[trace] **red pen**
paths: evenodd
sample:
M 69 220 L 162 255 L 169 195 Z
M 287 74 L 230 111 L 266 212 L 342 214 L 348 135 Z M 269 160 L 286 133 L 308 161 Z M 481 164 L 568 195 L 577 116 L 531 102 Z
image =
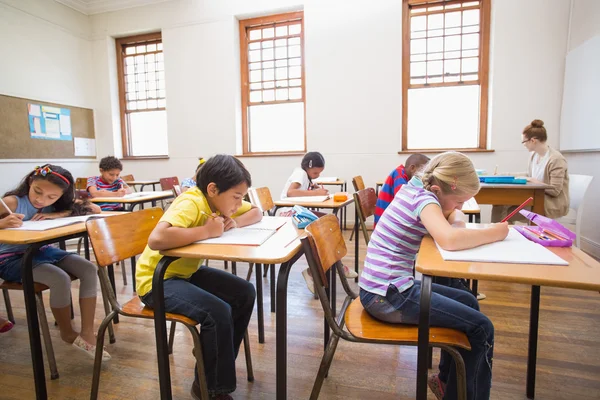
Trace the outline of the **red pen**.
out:
M 501 222 L 506 222 L 511 218 L 518 212 L 523 208 L 530 202 L 533 200 L 533 197 L 530 197 L 526 200 L 516 209 L 502 220 Z

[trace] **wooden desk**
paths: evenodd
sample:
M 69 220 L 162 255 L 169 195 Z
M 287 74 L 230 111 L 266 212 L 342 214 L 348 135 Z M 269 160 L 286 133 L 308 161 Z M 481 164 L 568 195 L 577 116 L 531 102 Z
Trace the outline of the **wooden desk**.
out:
M 444 261 L 431 237 L 427 236 L 423 240 L 416 261 L 416 271 L 423 273 L 419 326 L 418 364 L 417 377 L 417 399 L 427 399 L 427 376 L 429 319 L 432 276 L 438 276 L 520 283 L 532 285 L 531 298 L 527 378 L 527 386 L 526 393 L 528 398 L 534 399 L 540 296 L 540 286 L 548 286 L 586 290 L 600 291 L 600 263 L 577 248 L 565 248 L 549 247 L 550 250 L 565 260 L 569 262 L 569 266 L 549 266 L 539 265 Z M 477 229 L 486 226 L 469 224 L 469 228 Z
M 140 192 L 144 190 L 144 187 L 147 186 L 152 185 L 152 190 L 155 191 L 155 185 L 159 184 L 161 182 L 158 180 L 135 180 L 133 181 L 125 181 L 125 183 L 129 186 L 135 187 L 134 188 L 134 190 L 137 191 L 136 186 L 140 186 Z
M 292 207 L 298 205 L 308 208 L 325 209 L 330 209 L 334 212 L 332 213 L 337 216 L 338 210 L 342 209 L 346 207 L 350 204 L 354 202 L 353 196 L 349 196 L 347 200 L 340 202 L 333 201 L 333 195 L 332 197 L 322 202 L 291 202 L 284 199 L 282 200 L 274 201 L 275 207 L 275 212 L 278 208 L 287 207 Z M 343 229 L 343 222 L 340 217 L 340 228 Z
M 533 197 L 532 211 L 541 215 L 545 215 L 544 200 L 545 190 L 551 186 L 544 184 L 538 184 L 528 183 L 524 185 L 518 184 L 491 184 L 481 183 L 481 188 L 479 192 L 474 198 L 480 204 L 504 205 L 513 206 L 517 206 L 523 203 L 528 197 Z
M 153 207 L 155 207 L 157 201 L 166 199 L 174 197 L 173 191 L 169 190 L 168 191 L 148 192 L 148 195 L 141 196 L 137 197 L 128 198 L 118 197 L 102 197 L 90 198 L 89 201 L 95 203 L 118 203 L 123 204 L 127 211 L 133 211 L 136 205 L 138 205 L 142 208 L 143 203 L 151 202 Z
M 339 186 L 341 192 L 347 192 L 347 185 L 346 180 L 342 179 L 338 179 L 335 181 L 322 182 L 317 179 L 317 180 L 314 181 L 315 184 L 319 184 L 325 186 Z M 346 230 L 347 228 L 347 211 L 345 207 L 341 209 L 340 215 L 340 219 L 343 220 L 343 229 Z
M 287 287 L 289 274 L 292 266 L 303 254 L 300 238 L 305 230 L 297 228 L 292 222 L 288 222 L 264 243 L 260 246 L 227 245 L 211 244 L 193 244 L 175 249 L 160 252 L 164 256 L 160 261 L 154 273 L 152 284 L 154 300 L 154 316 L 161 399 L 172 399 L 168 352 L 166 323 L 164 305 L 164 275 L 170 263 L 181 257 L 201 259 L 220 260 L 261 264 L 281 264 L 278 275 L 276 293 L 276 383 L 277 399 L 285 399 L 287 395 Z M 258 310 L 262 310 L 262 293 L 257 293 Z M 255 272 L 259 281 L 263 279 L 257 268 Z

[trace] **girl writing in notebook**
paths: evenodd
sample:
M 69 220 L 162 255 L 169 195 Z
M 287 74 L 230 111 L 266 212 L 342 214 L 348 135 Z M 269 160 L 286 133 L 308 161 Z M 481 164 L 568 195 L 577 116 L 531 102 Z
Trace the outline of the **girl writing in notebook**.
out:
M 364 267 L 359 282 L 361 302 L 368 313 L 380 320 L 391 323 L 418 324 L 421 283 L 413 278 L 413 267 L 423 236 L 429 233 L 442 248 L 449 250 L 467 249 L 504 239 L 508 233 L 507 223 L 496 224 L 484 229 L 465 229 L 460 209 L 464 203 L 479 191 L 479 179 L 469 158 L 461 153 L 447 152 L 435 157 L 427 164 L 421 177 L 415 176 L 401 188 L 383 214 L 372 235 L 368 246 Z M 430 325 L 435 326 L 453 328 L 464 332 L 470 341 L 471 351 L 459 349 L 466 366 L 468 400 L 488 399 L 490 395 L 494 328 L 490 320 L 480 312 L 477 300 L 470 292 L 440 285 L 432 284 Z M 428 381 L 430 387 L 438 399 L 456 399 L 456 371 L 451 357 L 443 351 L 438 374 L 432 375 Z
M 230 395 L 236 388 L 235 360 L 252 314 L 256 293 L 253 285 L 245 280 L 226 272 L 201 265 L 202 260 L 181 258 L 170 264 L 165 274 L 164 290 L 166 312 L 182 314 L 198 322 L 201 326 L 201 336 L 207 385 L 211 399 L 231 399 Z M 221 236 L 227 230 L 252 224 L 262 220 L 261 210 L 242 200 L 251 185 L 251 175 L 239 160 L 230 155 L 217 155 L 206 161 L 196 176 L 197 185 L 178 196 L 167 210 L 149 237 L 148 245 L 139 259 L 136 272 L 137 292 L 144 304 L 153 308 L 152 281 L 155 268 L 162 257 L 158 251 L 184 246 L 200 240 Z M 197 375 L 191 390 L 192 398 L 200 399 L 200 388 Z
M 51 246 L 43 246 L 33 257 L 33 281 L 50 287 L 50 307 L 59 328 L 61 339 L 94 358 L 95 352 L 94 320 L 96 307 L 97 285 L 97 270 L 95 265 L 79 256 Z M 100 212 L 99 207 L 75 199 L 74 180 L 70 172 L 56 165 L 47 164 L 37 168 L 26 176 L 17 188 L 5 194 L 3 200 L 4 204 L 0 208 L 5 217 L 0 220 L 0 229 L 20 227 L 23 221 L 49 219 Z M 6 281 L 21 282 L 21 262 L 28 245 L 0 244 L 0 277 Z M 71 278 L 69 274 L 79 278 L 79 301 L 81 313 L 81 331 L 77 332 L 73 327 L 71 321 Z M 109 353 L 103 351 L 103 360 L 110 359 Z

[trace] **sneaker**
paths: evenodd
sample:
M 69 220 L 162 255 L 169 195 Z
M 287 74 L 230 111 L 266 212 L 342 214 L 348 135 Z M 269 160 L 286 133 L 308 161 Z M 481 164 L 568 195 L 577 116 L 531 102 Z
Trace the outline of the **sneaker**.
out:
M 79 335 L 72 344 L 72 346 L 79 350 L 83 352 L 93 359 L 95 359 L 96 346 L 91 344 L 87 342 Z M 102 361 L 107 361 L 111 359 L 110 355 L 107 351 L 103 350 L 102 357 Z
M 476 297 L 478 301 L 486 299 L 487 296 L 483 293 L 477 293 L 477 296 Z
M 441 381 L 438 374 L 434 374 L 429 376 L 427 383 L 429 388 L 436 397 L 437 400 L 443 400 L 444 394 L 444 386 L 445 386 Z
M 348 278 L 353 279 L 358 277 L 358 274 L 353 270 L 348 267 L 349 266 L 344 265 L 343 268 L 345 277 Z
M 311 275 L 309 275 L 309 269 L 306 269 L 302 271 L 302 276 L 303 276 L 307 286 L 310 291 L 313 295 L 315 294 L 314 283 L 314 281 Z

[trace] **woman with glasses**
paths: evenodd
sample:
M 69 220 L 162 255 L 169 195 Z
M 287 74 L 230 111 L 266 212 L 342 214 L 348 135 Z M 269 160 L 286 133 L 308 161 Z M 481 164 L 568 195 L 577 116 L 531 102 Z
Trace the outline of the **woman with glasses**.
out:
M 536 119 L 522 131 L 522 143 L 531 154 L 529 160 L 526 180 L 531 183 L 542 183 L 552 186 L 545 190 L 545 197 L 544 201 L 545 211 L 545 215 L 550 218 L 558 218 L 567 214 L 569 210 L 569 179 L 567 162 L 563 155 L 558 151 L 548 146 L 547 142 L 547 133 L 542 120 Z M 498 222 L 514 209 L 514 206 L 494 206 L 492 212 L 492 222 Z

